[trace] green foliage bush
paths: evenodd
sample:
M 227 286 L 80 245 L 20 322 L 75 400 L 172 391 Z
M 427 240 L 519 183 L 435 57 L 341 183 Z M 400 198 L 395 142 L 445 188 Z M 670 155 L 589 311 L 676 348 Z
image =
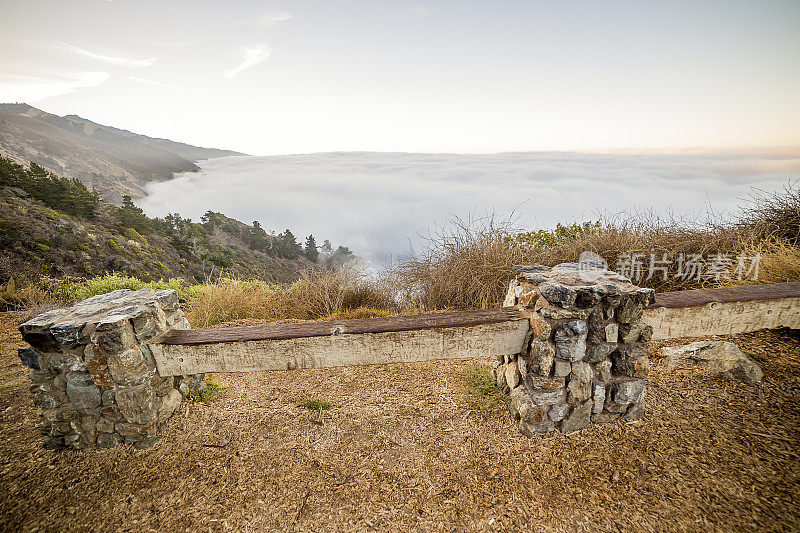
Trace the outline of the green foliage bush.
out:
M 192 398 L 192 400 L 200 402 L 208 406 L 223 390 L 227 388 L 219 379 L 214 376 L 208 374 L 204 377 L 203 384 L 196 394 Z
M 497 409 L 505 403 L 506 397 L 504 391 L 499 388 L 493 378 L 489 369 L 485 365 L 475 364 L 468 367 L 464 375 L 463 399 L 468 408 L 476 412 L 483 414 L 487 414 Z
M 311 410 L 327 410 L 334 406 L 322 397 L 317 398 L 303 398 L 297 402 L 297 407 L 304 408 Z
M 134 229 L 129 227 L 124 230 L 123 235 L 129 239 L 140 243 L 147 246 L 148 242 L 147 239 Z
M 186 298 L 188 286 L 182 278 L 173 278 L 166 281 L 162 280 L 155 282 L 145 282 L 136 278 L 114 273 L 101 275 L 82 282 L 63 285 L 60 290 L 68 299 L 80 301 L 93 296 L 110 292 L 121 289 L 137 290 L 144 288 L 151 288 L 155 290 L 174 289 L 178 292 L 180 297 Z

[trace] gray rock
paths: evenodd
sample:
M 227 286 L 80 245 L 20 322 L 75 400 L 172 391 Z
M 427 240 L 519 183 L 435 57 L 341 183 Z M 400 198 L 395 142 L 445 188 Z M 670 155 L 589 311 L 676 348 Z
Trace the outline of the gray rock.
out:
M 127 315 L 117 314 L 111 314 L 113 311 L 97 322 L 96 331 L 101 332 L 112 331 L 127 327 L 129 324 L 129 318 Z
M 763 379 L 763 372 L 759 366 L 742 352 L 735 344 L 725 341 L 698 341 L 685 345 L 661 348 L 661 352 L 665 359 L 665 363 L 668 368 L 696 365 L 704 369 L 711 374 L 728 379 L 754 385 L 760 383 Z
M 565 403 L 563 404 L 555 405 L 551 406 L 548 412 L 548 416 L 552 421 L 557 422 L 563 420 L 569 410 L 570 405 Z
M 542 416 L 545 410 L 534 405 L 530 397 L 524 387 L 519 387 L 512 390 L 509 396 L 508 406 L 509 414 L 513 419 L 517 420 L 525 418 L 537 417 L 540 413 Z M 541 420 L 541 416 L 538 418 Z
M 97 342 L 105 351 L 110 353 L 122 351 L 129 348 L 135 344 L 135 340 L 132 332 L 129 327 L 120 327 L 120 328 L 102 333 L 97 336 Z
M 619 328 L 619 334 L 623 342 L 628 343 L 645 342 L 649 342 L 652 337 L 653 327 L 640 321 L 632 324 L 622 324 Z
M 610 354 L 616 350 L 618 346 L 616 342 L 602 342 L 604 343 L 592 344 L 587 344 L 585 361 L 592 363 L 599 362 L 607 358 Z
M 54 437 L 62 437 L 73 433 L 73 429 L 71 423 L 67 421 L 53 421 L 50 425 L 50 429 L 49 436 Z
M 546 434 L 552 432 L 555 428 L 553 422 L 547 420 L 536 423 L 528 422 L 524 420 L 520 420 L 518 427 L 519 432 L 527 437 L 531 437 L 538 434 Z
M 626 412 L 622 417 L 623 420 L 627 422 L 635 421 L 639 421 L 644 418 L 645 410 L 645 402 L 639 402 L 630 406 Z
M 562 400 L 564 393 L 565 380 L 562 378 L 533 378 L 526 381 L 526 386 L 528 395 L 534 405 L 554 405 L 558 403 Z
M 621 415 L 620 413 L 614 413 L 606 411 L 596 414 L 592 414 L 591 419 L 591 423 L 607 423 L 612 422 L 619 419 Z
M 606 390 L 605 386 L 601 383 L 593 383 L 593 399 L 592 414 L 598 414 L 602 412 L 604 407 L 606 394 Z
M 611 371 L 612 367 L 612 363 L 610 360 L 606 359 L 595 365 L 595 376 L 598 381 L 605 383 L 609 381 L 612 376 Z
M 605 340 L 610 343 L 618 343 L 618 330 L 619 326 L 615 323 L 605 325 Z M 652 334 L 652 327 L 651 332 Z
M 18 348 L 18 356 L 23 365 L 33 370 L 37 371 L 41 370 L 41 362 L 39 354 L 32 348 L 28 347 L 24 347 L 22 348 Z
M 554 362 L 554 369 L 553 373 L 554 377 L 566 377 L 571 373 L 572 369 L 572 365 L 570 362 L 560 359 L 556 359 Z
M 163 332 L 166 328 L 166 321 L 162 312 L 160 317 L 157 314 L 140 311 L 132 317 L 132 323 L 135 335 L 138 342 L 146 342 Z
M 119 445 L 122 441 L 119 435 L 112 433 L 100 433 L 97 437 L 96 443 L 99 448 L 106 449 L 113 448 Z
M 114 423 L 113 421 L 103 417 L 101 417 L 97 422 L 96 426 L 96 430 L 101 433 L 114 433 Z
M 36 317 L 21 324 L 19 328 L 22 334 L 25 335 L 29 333 L 48 334 L 50 333 L 50 327 L 55 323 L 63 316 L 67 314 L 69 310 L 63 309 L 57 309 L 41 314 Z
M 34 405 L 41 409 L 53 409 L 57 407 L 61 402 L 53 395 L 44 392 L 34 395 Z
M 50 327 L 50 331 L 57 343 L 71 345 L 76 344 L 79 336 L 79 327 L 84 324 L 78 324 L 73 320 L 69 320 L 69 321 L 57 323 Z
M 592 400 L 588 400 L 573 407 L 572 411 L 570 413 L 563 421 L 560 428 L 563 434 L 569 433 L 588 427 L 591 422 Z
M 48 438 L 43 442 L 42 447 L 47 450 L 56 450 L 61 449 L 65 447 L 64 440 L 63 438 Z
M 64 373 L 71 369 L 78 362 L 76 356 L 70 353 L 54 353 L 50 354 L 42 354 L 41 362 L 46 363 L 43 365 L 50 368 L 57 373 Z
M 159 303 L 165 312 L 176 310 L 178 307 L 179 301 L 177 293 L 174 289 L 159 290 L 153 294 L 154 299 Z
M 516 361 L 512 361 L 505 366 L 505 377 L 506 383 L 509 389 L 513 389 L 517 387 L 521 381 L 520 374 L 518 370 L 518 366 Z
M 115 394 L 113 389 L 109 389 L 103 391 L 101 395 L 101 405 L 104 407 L 108 407 L 113 406 L 115 402 L 114 403 Z
M 548 341 L 533 339 L 531 343 L 530 350 L 526 361 L 528 373 L 532 373 L 541 376 L 548 376 L 552 368 L 555 352 L 554 346 Z
M 616 310 L 616 318 L 621 323 L 630 323 L 639 320 L 642 316 L 644 307 L 638 304 L 634 298 L 625 298 L 621 304 Z
M 575 287 L 576 296 L 574 305 L 581 309 L 589 309 L 594 307 L 600 302 L 607 292 L 607 291 L 602 285 L 589 285 L 585 286 Z
M 655 302 L 655 294 L 653 289 L 640 288 L 633 292 L 623 293 L 620 306 L 616 310 L 616 317 L 618 322 L 623 323 L 632 323 L 638 321 L 641 317 L 645 307 Z
M 586 354 L 587 323 L 582 320 L 573 320 L 562 325 L 556 330 L 554 335 L 555 349 L 555 356 L 572 362 L 582 360 Z
M 645 396 L 646 390 L 644 379 L 625 379 L 627 380 L 615 382 L 609 385 L 610 397 L 611 402 L 618 404 L 627 404 L 641 402 Z M 610 410 L 608 406 L 606 408 Z
M 118 388 L 115 395 L 118 408 L 127 421 L 136 424 L 146 424 L 152 421 L 156 417 L 157 411 L 157 397 L 153 387 L 147 384 Z
M 567 386 L 567 393 L 568 403 L 573 404 L 582 402 L 589 398 L 591 394 L 591 384 L 594 376 L 594 372 L 589 364 L 584 362 L 576 362 L 572 364 L 572 369 Z
M 69 399 L 76 408 L 83 412 L 89 412 L 99 409 L 101 402 L 101 391 L 95 384 L 92 379 L 90 374 L 86 372 L 68 372 L 66 376 L 66 393 Z
M 546 282 L 539 285 L 539 291 L 544 298 L 552 305 L 565 308 L 572 307 L 575 303 L 577 295 L 576 291 L 572 288 L 559 283 Z
M 108 317 L 112 317 L 120 315 L 130 315 L 136 311 L 137 311 L 138 307 L 137 305 L 130 305 L 132 306 L 123 307 L 112 310 L 108 312 Z
M 598 344 L 606 341 L 606 336 L 605 332 L 606 322 L 603 316 L 603 312 L 599 309 L 596 309 L 591 312 L 587 320 L 588 330 L 587 342 L 591 344 Z
M 172 389 L 170 393 L 164 398 L 157 414 L 159 420 L 164 421 L 171 417 L 176 408 L 179 406 L 183 398 L 179 391 Z
M 649 350 L 649 345 L 637 343 L 631 344 L 621 344 L 616 351 L 611 354 L 611 359 L 613 363 L 613 372 L 619 375 L 642 378 L 647 376 L 649 372 L 651 364 L 647 354 Z
M 132 381 L 141 380 L 145 377 L 149 377 L 148 372 L 149 369 L 147 365 L 141 350 L 135 346 L 123 351 L 109 354 L 107 358 L 108 369 L 112 377 L 117 383 L 121 384 Z

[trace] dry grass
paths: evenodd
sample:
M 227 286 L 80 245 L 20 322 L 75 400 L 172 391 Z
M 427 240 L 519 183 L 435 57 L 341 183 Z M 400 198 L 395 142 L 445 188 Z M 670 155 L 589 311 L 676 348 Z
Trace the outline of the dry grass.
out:
M 757 235 L 764 240 L 772 238 L 794 244 L 800 244 L 800 182 L 796 181 L 787 184 L 782 192 L 772 193 L 757 191 L 751 196 L 750 203 L 743 211 L 739 226 L 748 232 Z
M 640 254 L 643 275 L 637 284 L 661 291 L 683 290 L 746 283 L 769 283 L 800 280 L 800 238 L 798 234 L 800 215 L 800 187 L 791 183 L 782 194 L 755 196 L 750 205 L 744 207 L 737 222 L 713 219 L 691 220 L 655 216 L 652 212 L 621 215 L 596 222 L 570 226 L 559 226 L 551 231 L 517 232 L 509 221 L 498 222 L 492 217 L 463 220 L 457 218 L 429 238 L 425 248 L 417 251 L 397 267 L 395 274 L 409 306 L 427 309 L 496 307 L 502 303 L 513 264 L 541 264 L 551 266 L 564 262 L 577 261 L 582 252 L 594 252 L 608 261 L 610 268 L 620 271 L 620 263 L 627 254 Z M 739 255 L 750 257 L 761 254 L 760 274 L 758 280 L 680 278 L 676 277 L 679 253 L 687 257 L 695 253 L 706 259 L 716 254 L 727 254 L 734 270 Z M 665 253 L 672 262 L 668 279 L 664 281 L 658 271 L 647 280 L 651 255 L 661 260 Z
M 259 281 L 252 281 L 224 278 L 209 280 L 204 284 L 188 288 L 190 296 L 187 306 L 187 316 L 194 327 L 206 327 L 221 323 L 245 319 L 277 320 L 282 319 L 359 318 L 370 316 L 386 316 L 394 305 L 388 286 L 379 280 L 373 279 L 354 269 L 345 268 L 337 270 L 323 269 L 304 272 L 299 280 L 288 286 L 279 286 Z
M 732 338 L 745 350 L 762 358 L 767 381 L 757 388 L 710 378 L 693 371 L 668 371 L 656 361 L 651 375 L 646 419 L 639 424 L 605 424 L 570 435 L 528 439 L 519 435 L 503 406 L 479 415 L 460 401 L 474 364 L 488 368 L 490 361 L 457 361 L 225 375 L 226 392 L 210 405 L 185 402 L 171 421 L 164 439 L 152 448 L 140 451 L 127 447 L 104 451 L 54 452 L 41 449 L 25 372 L 15 357 L 2 355 L 0 369 L 6 386 L 0 389 L 0 484 L 0 523 L 9 531 L 511 531 L 681 531 L 799 530 L 800 518 L 800 340 L 779 333 L 761 332 Z M 0 315 L 0 349 L 7 355 L 18 342 L 15 314 Z M 314 411 L 296 407 L 297 398 L 325 398 L 331 409 Z

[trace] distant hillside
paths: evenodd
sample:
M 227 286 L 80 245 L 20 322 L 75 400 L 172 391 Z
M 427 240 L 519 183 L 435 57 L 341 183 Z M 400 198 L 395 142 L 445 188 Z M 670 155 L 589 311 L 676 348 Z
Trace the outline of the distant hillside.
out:
M 279 234 L 269 233 L 256 222 L 249 225 L 209 210 L 198 223 L 172 213 L 163 218 L 149 218 L 127 197 L 120 207 L 105 202 L 78 180 L 59 177 L 34 163 L 26 168 L 0 155 L 0 285 L 11 279 L 35 281 L 44 277 L 88 277 L 113 272 L 123 273 L 144 280 L 179 277 L 194 282 L 220 274 L 279 282 L 293 281 L 303 269 L 319 264 L 342 263 L 354 257 L 343 245 L 333 253 L 328 242 L 318 249 L 312 236 L 307 237 L 303 247 L 288 229 Z
M 195 162 L 205 159 L 243 154 L 232 151 L 198 147 L 165 139 L 154 138 L 99 124 L 75 115 L 57 116 L 25 104 L 0 104 L 0 151 L 20 163 L 35 162 L 47 169 L 65 176 L 77 178 L 100 193 L 105 200 L 120 205 L 123 195 L 138 197 L 144 196 L 143 187 L 146 182 L 170 179 L 174 173 L 200 170 Z

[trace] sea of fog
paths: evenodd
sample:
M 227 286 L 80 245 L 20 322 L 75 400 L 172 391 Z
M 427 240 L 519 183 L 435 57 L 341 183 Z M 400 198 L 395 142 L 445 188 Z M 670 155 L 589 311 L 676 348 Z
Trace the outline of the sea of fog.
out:
M 170 181 L 148 184 L 147 196 L 138 203 L 150 217 L 176 212 L 196 220 L 209 209 L 249 223 L 258 220 L 266 229 L 280 232 L 289 227 L 299 239 L 313 233 L 318 243 L 327 238 L 335 245 L 343 244 L 378 266 L 425 244 L 423 239 L 455 216 L 465 218 L 495 213 L 497 220 L 507 219 L 513 212 L 515 226 L 522 229 L 549 228 L 556 224 L 597 219 L 601 215 L 652 210 L 690 216 L 731 216 L 750 196 L 754 189 L 777 191 L 800 174 L 800 151 L 768 150 L 757 152 L 658 154 L 599 154 L 556 152 L 508 153 L 485 155 L 382 153 L 357 152 L 257 157 L 227 157 L 200 162 L 202 172 L 180 174 Z

